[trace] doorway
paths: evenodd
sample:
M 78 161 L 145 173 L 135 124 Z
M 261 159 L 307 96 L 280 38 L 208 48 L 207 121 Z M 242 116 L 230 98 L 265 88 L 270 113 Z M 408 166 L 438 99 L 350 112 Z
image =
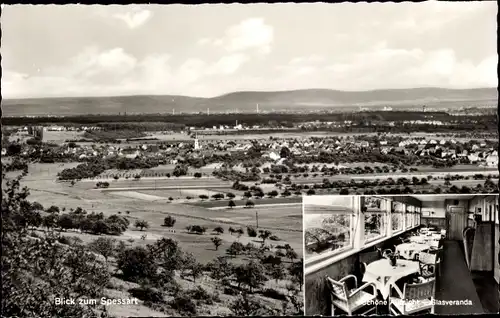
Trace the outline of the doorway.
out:
M 447 216 L 447 234 L 448 232 L 447 238 L 451 240 L 457 240 L 462 241 L 463 237 L 463 231 L 466 226 L 467 215 L 465 212 L 463 207 L 450 207 Z

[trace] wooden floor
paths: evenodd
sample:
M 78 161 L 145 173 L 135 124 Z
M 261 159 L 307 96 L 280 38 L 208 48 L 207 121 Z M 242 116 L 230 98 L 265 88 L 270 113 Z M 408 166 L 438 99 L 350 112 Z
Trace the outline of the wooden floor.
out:
M 471 274 L 466 264 L 463 250 L 458 241 L 446 241 L 443 243 L 444 251 L 443 255 L 442 272 L 437 283 L 436 300 L 447 300 L 451 301 L 462 300 L 470 300 L 472 305 L 443 305 L 435 307 L 435 313 L 444 315 L 469 314 L 483 314 L 488 312 L 484 308 L 477 291 Z
M 499 313 L 500 311 L 499 287 L 494 279 L 492 272 L 472 272 L 472 278 L 482 305 L 486 313 Z

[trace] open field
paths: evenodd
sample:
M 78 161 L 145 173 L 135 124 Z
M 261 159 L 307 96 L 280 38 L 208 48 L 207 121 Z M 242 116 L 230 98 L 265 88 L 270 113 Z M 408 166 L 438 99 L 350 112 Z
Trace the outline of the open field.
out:
M 154 180 L 148 180 L 142 179 L 138 181 L 119 179 L 121 180 L 111 182 L 112 186 L 123 188 L 125 191 L 88 190 L 94 187 L 95 182 L 78 182 L 73 186 L 66 182 L 55 182 L 55 174 L 69 165 L 51 164 L 37 164 L 33 169 L 30 165 L 30 174 L 21 182 L 30 189 L 30 200 L 39 202 L 46 207 L 54 205 L 67 209 L 80 207 L 88 211 L 102 212 L 107 215 L 120 213 L 131 220 L 140 219 L 146 220 L 150 223 L 151 227 L 143 232 L 149 236 L 147 240 L 165 235 L 177 239 L 184 246 L 203 259 L 210 259 L 221 252 L 206 250 L 213 245 L 205 235 L 196 235 L 185 233 L 185 226 L 195 224 L 205 226 L 209 229 L 221 225 L 226 228 L 251 225 L 255 225 L 255 214 L 259 214 L 259 228 L 270 228 L 278 237 L 282 238 L 295 248 L 297 253 L 302 252 L 301 217 L 301 204 L 280 206 L 281 203 L 299 203 L 301 198 L 284 198 L 253 200 L 256 204 L 256 208 L 246 209 L 225 209 L 228 201 L 211 201 L 187 204 L 168 203 L 168 197 L 180 190 L 133 190 L 127 186 L 138 186 L 145 187 L 154 185 Z M 203 179 L 199 180 L 190 179 L 160 180 L 166 184 L 172 185 L 181 181 L 197 188 L 181 190 L 182 197 L 198 194 L 215 193 L 214 184 L 220 186 L 221 181 L 214 179 L 203 183 Z M 169 232 L 167 228 L 162 226 L 164 217 L 172 214 L 177 220 L 175 227 L 176 233 Z M 230 190 L 230 183 L 225 183 L 220 192 L 230 191 L 238 195 L 238 191 Z M 130 228 L 123 237 L 129 239 L 132 232 L 137 236 L 140 232 Z M 230 235 L 221 237 L 229 243 L 236 238 Z M 244 200 L 234 200 L 239 205 L 244 204 Z M 258 207 L 262 204 L 277 204 L 279 205 Z M 210 210 L 215 207 L 221 207 L 224 209 Z

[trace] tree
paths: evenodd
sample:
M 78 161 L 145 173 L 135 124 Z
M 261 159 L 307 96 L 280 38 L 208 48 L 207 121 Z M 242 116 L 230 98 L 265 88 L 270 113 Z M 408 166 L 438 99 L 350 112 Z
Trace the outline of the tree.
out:
M 73 218 L 68 214 L 64 214 L 60 216 L 59 216 L 57 221 L 57 225 L 62 229 L 66 230 L 75 228 L 75 223 L 74 225 Z
M 291 154 L 291 152 L 288 147 L 282 147 L 280 151 L 280 157 L 283 158 L 288 158 Z
M 215 232 L 218 234 L 222 234 L 224 233 L 224 229 L 220 226 L 218 226 L 214 229 L 214 233 Z
M 222 246 L 222 240 L 218 237 L 212 237 L 211 240 L 214 245 L 216 250 L 218 250 L 218 248 L 221 244 Z
M 194 173 L 194 177 L 197 178 L 201 178 L 202 176 L 203 175 L 199 172 L 195 172 L 197 173 Z
M 284 267 L 283 263 L 279 263 L 270 267 L 269 272 L 271 277 L 277 282 L 282 279 L 286 277 L 285 267 Z
M 248 296 L 247 293 L 242 293 L 233 301 L 229 307 L 234 316 L 239 317 L 257 316 L 264 315 L 264 308 L 262 302 L 257 299 L 253 297 Z
M 118 255 L 117 260 L 117 267 L 122 273 L 125 279 L 133 281 L 137 281 L 142 278 L 150 278 L 154 277 L 158 271 L 158 265 L 155 261 L 155 259 L 148 249 L 145 247 L 139 246 L 135 246 L 137 247 L 129 248 L 124 250 Z
M 168 216 L 164 218 L 164 226 L 169 227 L 173 227 L 175 224 L 176 223 L 176 219 L 175 218 L 171 216 Z
M 141 228 L 140 229 L 142 232 L 144 228 L 149 228 L 149 223 L 145 220 L 136 220 L 135 224 L 133 225 L 137 228 Z
M 314 195 L 315 194 L 315 190 L 311 189 L 310 189 L 305 193 L 308 195 Z
M 291 248 L 287 248 L 289 249 L 286 249 L 285 256 L 292 262 L 298 257 L 297 253 Z
M 224 198 L 224 194 L 220 193 L 215 193 L 217 194 L 212 195 L 212 198 L 216 200 L 220 200 Z
M 235 272 L 235 276 L 237 283 L 238 281 L 238 286 L 243 285 L 247 286 L 252 293 L 253 289 L 261 287 L 268 278 L 264 275 L 265 269 L 262 265 L 252 260 L 249 263 L 236 267 Z
M 340 192 L 338 193 L 341 195 L 347 195 L 349 194 L 349 190 L 346 188 L 342 188 Z M 309 194 L 310 189 L 308 192 Z
M 230 199 L 234 199 L 235 198 L 235 194 L 230 192 L 231 193 L 227 193 L 226 196 L 226 197 Z
M 301 258 L 299 262 L 292 263 L 290 267 L 289 268 L 289 272 L 292 277 L 292 281 L 296 282 L 300 286 L 300 290 L 302 290 L 303 282 L 304 284 L 303 265 L 303 259 Z
M 253 201 L 249 200 L 246 202 L 246 207 L 249 208 L 251 208 L 255 206 L 255 203 Z
M 134 180 L 140 180 L 141 178 L 140 174 L 137 174 L 134 176 Z
M 260 230 L 259 233 L 259 238 L 263 239 L 262 240 L 262 245 L 265 245 L 265 241 L 272 235 L 272 232 L 268 230 Z
M 257 237 L 257 233 L 256 229 L 251 226 L 247 226 L 247 233 L 249 237 Z
M 236 206 L 235 202 L 232 200 L 230 200 L 228 204 L 228 205 L 231 209 Z
M 210 198 L 206 195 L 204 194 L 203 194 L 201 195 L 199 195 L 199 198 L 202 200 L 206 200 Z
M 106 262 L 108 262 L 108 258 L 114 254 L 116 241 L 115 239 L 100 237 L 90 243 L 89 246 L 92 250 L 100 254 L 105 258 Z
M 196 259 L 192 253 L 186 253 L 182 256 L 181 263 L 181 277 L 183 278 L 188 275 L 192 277 L 193 278 L 193 282 L 196 282 L 196 278 L 200 276 L 202 272 L 202 268 L 201 264 L 198 263 Z
M 207 265 L 211 272 L 211 277 L 216 280 L 221 280 L 228 277 L 232 276 L 234 269 L 234 267 L 232 263 L 228 262 L 227 258 L 219 256 Z
M 110 277 L 106 264 L 92 253 L 84 245 L 62 245 L 57 243 L 62 237 L 59 233 L 49 230 L 35 239 L 28 232 L 21 217 L 25 212 L 23 207 L 28 206 L 29 189 L 20 187 L 20 181 L 23 175 L 11 180 L 6 178 L 2 169 L 2 203 L 1 208 L 2 230 L 1 234 L 2 244 L 2 316 L 9 317 L 74 317 L 96 317 L 91 307 L 79 305 L 79 299 L 84 296 L 89 298 L 100 297 L 109 281 Z M 74 298 L 75 305 L 57 304 L 53 301 L 54 297 Z
M 244 251 L 244 245 L 239 242 L 233 242 L 230 246 L 226 251 L 231 257 L 234 257 L 240 254 Z
M 59 213 L 60 211 L 59 207 L 53 205 L 51 206 L 48 208 L 47 208 L 46 212 L 51 213 Z

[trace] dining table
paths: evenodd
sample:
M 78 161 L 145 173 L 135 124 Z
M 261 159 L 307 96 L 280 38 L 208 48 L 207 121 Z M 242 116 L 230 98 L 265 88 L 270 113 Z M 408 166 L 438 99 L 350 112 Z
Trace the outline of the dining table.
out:
M 433 241 L 438 241 L 442 238 L 440 234 L 434 234 L 428 235 L 420 234 L 422 235 L 413 236 L 409 237 L 409 241 L 412 242 L 417 243 L 421 243 L 423 244 L 429 241 L 435 240 Z
M 399 279 L 420 272 L 419 262 L 401 259 L 396 260 L 396 266 L 392 266 L 390 260 L 383 258 L 367 265 L 363 278 L 363 282 L 373 283 L 380 292 L 384 300 L 389 298 L 391 286 L 396 283 Z
M 430 245 L 426 244 L 412 242 L 410 243 L 403 243 L 396 246 L 396 252 L 397 252 L 404 258 L 408 260 L 412 260 L 415 259 L 415 255 L 418 254 L 423 251 L 428 250 L 430 249 Z

